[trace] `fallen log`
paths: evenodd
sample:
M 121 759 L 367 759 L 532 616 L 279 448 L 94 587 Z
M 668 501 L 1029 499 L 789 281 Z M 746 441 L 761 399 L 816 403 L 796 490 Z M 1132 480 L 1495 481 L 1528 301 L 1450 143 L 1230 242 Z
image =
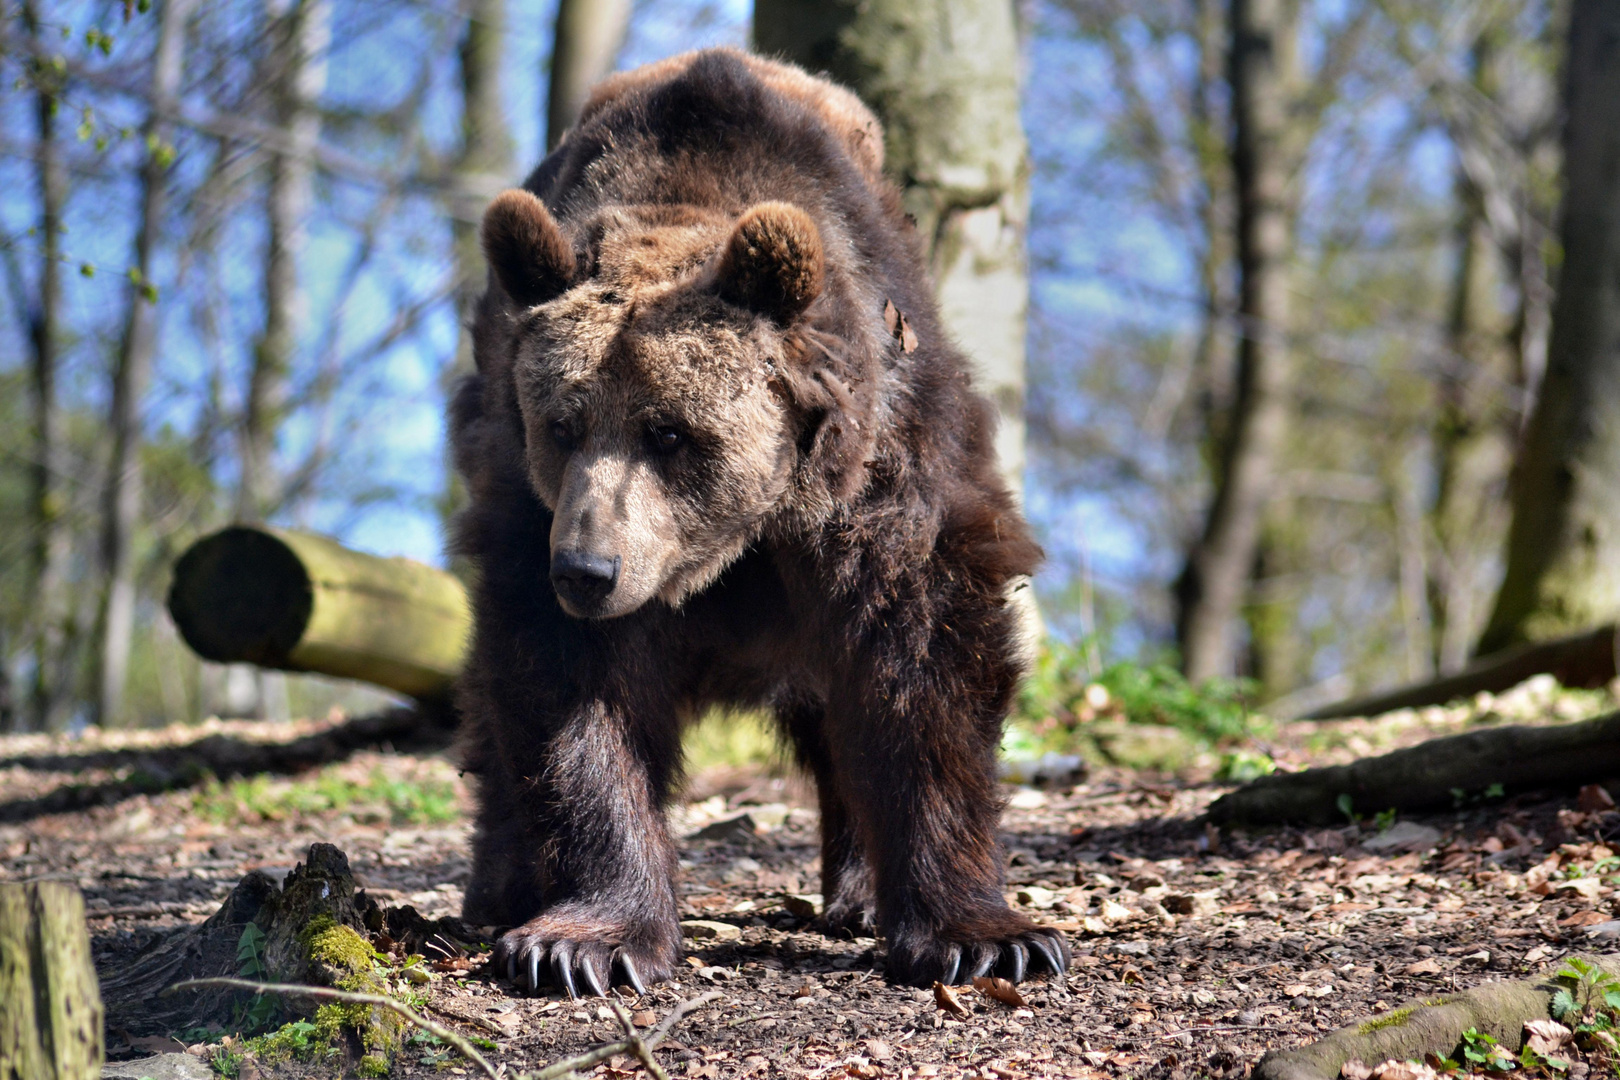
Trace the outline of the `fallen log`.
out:
M 1296 1049 L 1270 1051 L 1257 1063 L 1251 1080 L 1337 1080 L 1345 1063 L 1356 1060 L 1369 1067 L 1391 1059 L 1422 1061 L 1427 1054 L 1451 1058 L 1469 1028 L 1490 1036 L 1516 1053 L 1523 1047 L 1525 1023 L 1548 1019 L 1552 996 L 1564 985 L 1551 976 L 1550 969 L 1537 979 L 1511 980 L 1485 984 L 1463 992 L 1412 1000 L 1359 1024 L 1341 1028 L 1318 1041 Z M 1583 958 L 1611 975 L 1620 975 L 1620 967 L 1613 959 Z
M 187 644 L 203 658 L 222 663 L 249 663 L 280 670 L 315 673 L 369 682 L 421 700 L 443 700 L 463 665 L 472 625 L 465 589 L 453 575 L 405 558 L 382 558 L 353 551 L 325 537 L 282 529 L 232 526 L 197 541 L 177 561 L 168 598 L 169 611 Z
M 77 889 L 64 883 L 47 881 L 24 884 L 0 884 L 0 1077 L 34 1080 L 93 1080 L 100 1075 L 104 1054 L 102 1001 L 91 959 L 83 899 Z
M 1378 715 L 1398 709 L 1443 704 L 1485 692 L 1503 692 L 1538 674 L 1552 674 L 1564 687 L 1590 689 L 1605 686 L 1620 673 L 1617 652 L 1619 625 L 1609 624 L 1578 635 L 1518 646 L 1477 660 L 1462 672 L 1421 684 L 1332 704 L 1305 714 L 1299 718 L 1316 720 Z
M 1552 726 L 1507 726 L 1469 731 L 1348 764 L 1263 776 L 1214 801 L 1206 814 L 1215 823 L 1271 824 L 1286 822 L 1325 824 L 1343 820 L 1346 795 L 1352 812 L 1369 815 L 1389 809 L 1412 811 L 1450 807 L 1458 792 L 1478 794 L 1499 784 L 1503 794 L 1551 788 L 1571 788 L 1620 776 L 1620 712 L 1586 721 Z

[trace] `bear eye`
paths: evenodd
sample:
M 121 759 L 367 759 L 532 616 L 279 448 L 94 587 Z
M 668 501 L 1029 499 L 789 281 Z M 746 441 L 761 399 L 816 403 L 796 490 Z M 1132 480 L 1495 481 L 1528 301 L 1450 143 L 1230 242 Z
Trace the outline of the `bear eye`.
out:
M 559 449 L 566 452 L 574 449 L 575 442 L 573 434 L 566 423 L 560 420 L 552 423 L 550 430 L 552 438 Z
M 659 453 L 666 454 L 672 453 L 680 447 L 684 441 L 684 437 L 680 431 L 672 426 L 664 425 L 652 428 L 651 435 L 654 447 Z

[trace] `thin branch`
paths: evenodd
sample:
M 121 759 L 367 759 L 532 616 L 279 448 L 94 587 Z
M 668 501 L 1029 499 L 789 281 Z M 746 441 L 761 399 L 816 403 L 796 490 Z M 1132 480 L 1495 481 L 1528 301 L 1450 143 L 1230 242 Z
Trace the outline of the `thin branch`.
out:
M 272 993 L 293 996 L 301 996 L 377 1006 L 391 1010 L 406 1020 L 448 1043 L 475 1065 L 491 1080 L 499 1080 L 499 1073 L 466 1038 L 447 1027 L 420 1015 L 395 999 L 382 995 L 364 994 L 306 985 L 263 983 L 242 979 L 220 977 L 186 980 L 168 987 L 163 993 L 167 995 L 184 989 L 219 988 L 244 990 L 256 993 Z

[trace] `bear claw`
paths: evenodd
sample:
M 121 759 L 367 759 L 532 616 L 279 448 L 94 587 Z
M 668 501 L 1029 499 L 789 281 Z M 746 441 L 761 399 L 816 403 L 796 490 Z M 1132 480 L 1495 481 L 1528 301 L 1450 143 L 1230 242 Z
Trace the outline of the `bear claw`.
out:
M 632 947 L 595 941 L 564 938 L 545 940 L 518 930 L 508 934 L 497 944 L 496 971 L 504 970 L 509 981 L 531 992 L 538 992 L 547 984 L 558 987 L 573 1000 L 585 994 L 605 997 L 614 985 L 628 985 L 638 994 L 646 994 L 647 979 L 643 973 L 652 964 L 654 981 L 661 977 L 656 960 L 643 953 L 639 961 L 632 953 Z
M 1024 933 L 1008 940 L 967 944 L 951 942 L 941 943 L 937 955 L 938 981 L 948 985 L 971 983 L 975 979 L 995 973 L 1016 984 L 1035 974 L 1047 973 L 1062 976 L 1067 970 L 1070 958 L 1068 942 L 1057 932 L 1037 930 Z M 891 970 L 898 981 L 917 982 L 925 985 L 933 979 L 927 975 L 930 965 L 923 956 L 896 956 L 891 950 Z

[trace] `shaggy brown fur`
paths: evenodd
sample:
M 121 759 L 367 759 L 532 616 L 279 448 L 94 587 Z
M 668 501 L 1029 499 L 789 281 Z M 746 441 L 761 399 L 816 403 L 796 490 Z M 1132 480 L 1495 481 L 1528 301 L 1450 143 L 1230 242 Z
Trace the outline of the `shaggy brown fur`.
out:
M 637 985 L 669 975 L 679 952 L 672 845 L 661 809 L 680 773 L 680 726 L 713 704 L 770 708 L 820 793 L 828 922 L 883 932 L 890 979 L 920 984 L 1067 966 L 1062 935 L 1038 929 L 1004 904 L 994 752 L 1024 662 L 1008 588 L 1040 555 L 993 465 L 991 409 L 970 388 L 964 360 L 947 342 L 898 193 L 879 177 L 881 133 L 853 96 L 794 69 L 719 49 L 678 58 L 613 79 L 595 94 L 581 123 L 517 192 L 496 200 L 483 234 L 494 274 L 475 326 L 478 373 L 459 389 L 452 411 L 453 442 L 472 495 L 457 544 L 478 566 L 476 647 L 460 690 L 468 763 L 478 775 L 481 804 L 466 917 L 507 926 L 497 957 L 517 977 L 598 991 L 616 979 Z M 902 343 L 884 322 L 891 304 L 911 330 Z

